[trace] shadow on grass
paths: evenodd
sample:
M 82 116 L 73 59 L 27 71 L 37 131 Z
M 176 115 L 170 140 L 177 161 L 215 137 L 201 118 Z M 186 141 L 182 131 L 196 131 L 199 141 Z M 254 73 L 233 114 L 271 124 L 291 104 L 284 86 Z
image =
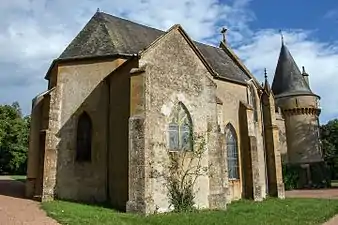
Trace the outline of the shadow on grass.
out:
M 108 201 L 103 202 L 87 201 L 83 201 L 70 199 L 66 199 L 58 198 L 56 196 L 55 200 L 65 202 L 77 204 L 79 204 L 91 207 L 98 207 L 108 209 L 114 210 L 115 212 L 119 212 L 123 213 L 126 211 L 123 211 L 113 208 L 110 202 Z

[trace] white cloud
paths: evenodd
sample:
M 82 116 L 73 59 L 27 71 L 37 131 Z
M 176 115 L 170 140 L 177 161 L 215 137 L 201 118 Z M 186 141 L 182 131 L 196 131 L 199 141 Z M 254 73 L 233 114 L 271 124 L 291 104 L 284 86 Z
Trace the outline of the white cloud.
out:
M 249 8 L 250 0 L 230 0 L 225 3 L 218 0 L 162 0 L 160 5 L 158 0 L 127 0 L 121 1 L 97 0 L 76 0 L 72 1 L 64 0 L 53 1 L 47 0 L 13 0 L 0 2 L 0 27 L 3 32 L 0 35 L 0 97 L 0 104 L 18 100 L 24 106 L 24 112 L 29 113 L 30 101 L 35 95 L 46 87 L 43 78 L 51 60 L 58 56 L 66 46 L 81 29 L 98 8 L 105 12 L 165 30 L 179 22 L 192 38 L 215 44 L 221 39 L 220 30 L 223 25 L 228 28 L 228 41 L 245 61 L 249 68 L 260 78 L 264 67 L 268 68 L 271 78 L 275 68 L 280 47 L 280 38 L 276 29 L 257 31 L 250 29 L 250 22 L 255 19 L 255 15 Z M 338 71 L 335 61 L 338 57 L 336 45 L 311 40 L 313 33 L 309 31 L 299 30 L 293 30 L 284 33 L 287 43 L 299 66 L 305 65 L 310 76 L 310 81 L 315 92 L 322 96 L 323 114 L 324 121 L 338 115 L 334 105 L 337 105 L 338 100 L 333 94 L 338 83 L 333 78 Z M 18 94 L 20 90 L 26 94 Z
M 338 9 L 332 9 L 328 11 L 327 11 L 324 16 L 325 19 L 337 19 L 338 17 Z
M 337 46 L 312 40 L 310 37 L 312 32 L 300 30 L 292 30 L 288 32 L 284 32 L 284 40 L 299 67 L 305 66 L 307 73 L 309 73 L 310 84 L 313 91 L 314 92 L 322 97 L 321 102 L 323 109 L 321 119 L 322 122 L 326 122 L 330 118 L 338 117 L 338 107 L 337 109 L 338 97 L 336 88 L 338 85 L 338 79 L 336 79 L 338 72 L 338 55 Z M 275 71 L 276 63 L 278 59 L 281 44 L 280 33 L 276 30 L 263 30 L 256 33 L 248 44 L 241 46 L 237 51 L 239 55 L 243 58 L 246 64 L 257 77 L 261 80 L 263 80 L 263 72 L 264 68 L 268 68 L 270 84 L 272 83 L 273 76 Z

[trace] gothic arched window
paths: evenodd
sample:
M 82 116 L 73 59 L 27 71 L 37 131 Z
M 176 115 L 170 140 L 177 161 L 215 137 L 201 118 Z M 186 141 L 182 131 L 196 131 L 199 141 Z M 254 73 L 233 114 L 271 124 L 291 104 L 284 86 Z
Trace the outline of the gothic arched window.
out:
M 231 179 L 239 179 L 239 166 L 237 140 L 237 138 L 236 133 L 234 127 L 230 124 L 229 123 L 226 127 L 225 136 L 226 134 L 226 146 L 227 152 L 228 172 L 228 178 Z
M 91 159 L 91 155 L 92 135 L 92 122 L 90 116 L 85 112 L 83 112 L 79 117 L 78 121 L 77 128 L 76 157 L 76 161 L 90 161 Z
M 256 97 L 256 93 L 255 89 L 253 85 L 249 85 L 249 103 L 253 108 L 254 117 L 254 121 L 257 122 L 258 120 L 257 104 Z
M 171 151 L 192 150 L 192 121 L 189 113 L 183 103 L 179 102 L 177 106 L 173 111 L 170 117 L 170 122 L 168 127 L 169 143 L 169 150 Z

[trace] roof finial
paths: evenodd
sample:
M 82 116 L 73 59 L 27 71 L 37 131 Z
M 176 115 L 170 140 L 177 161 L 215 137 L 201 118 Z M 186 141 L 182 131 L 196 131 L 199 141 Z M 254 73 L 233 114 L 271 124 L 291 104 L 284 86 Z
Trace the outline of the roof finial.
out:
M 221 31 L 221 32 L 223 36 L 223 42 L 226 43 L 226 33 L 228 29 L 223 27 Z
M 264 70 L 264 76 L 265 80 L 264 85 L 264 89 L 268 92 L 270 92 L 270 85 L 268 81 L 267 69 L 265 67 Z
M 284 45 L 284 37 L 281 29 L 278 31 L 280 32 L 282 45 Z
M 302 73 L 305 74 L 306 73 L 305 68 L 305 66 L 302 66 Z
M 100 8 L 97 8 L 97 12 L 100 12 Z

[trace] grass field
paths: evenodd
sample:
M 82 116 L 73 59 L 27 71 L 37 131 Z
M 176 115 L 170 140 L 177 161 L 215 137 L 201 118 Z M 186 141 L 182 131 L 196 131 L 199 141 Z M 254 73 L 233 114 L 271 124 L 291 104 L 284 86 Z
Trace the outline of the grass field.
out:
M 121 213 L 115 211 L 111 209 L 100 207 L 62 201 L 47 202 L 42 204 L 42 208 L 46 211 L 49 216 L 55 219 L 62 224 L 74 225 L 91 224 L 128 225 L 142 225 L 146 224 L 155 225 L 165 225 L 163 224 L 180 225 L 186 224 L 193 225 L 233 224 L 240 225 L 297 225 L 301 224 L 308 225 L 321 224 L 338 213 L 338 200 L 310 199 L 287 199 L 283 200 L 275 199 L 269 199 L 262 202 L 244 201 L 240 201 L 230 204 L 226 211 L 212 211 L 208 210 L 190 213 L 172 213 L 152 215 L 145 217 L 140 215 Z

